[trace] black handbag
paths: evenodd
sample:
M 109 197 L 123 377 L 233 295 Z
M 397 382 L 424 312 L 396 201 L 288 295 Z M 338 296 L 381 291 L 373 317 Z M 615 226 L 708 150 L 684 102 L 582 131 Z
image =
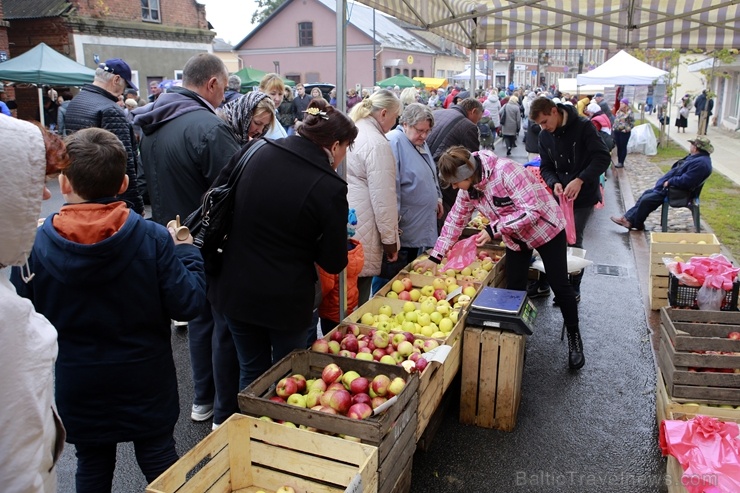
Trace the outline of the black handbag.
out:
M 669 205 L 672 207 L 687 207 L 693 197 L 693 190 L 687 190 L 669 186 L 667 191 Z
M 386 253 L 383 254 L 380 273 L 378 277 L 390 280 L 400 273 L 401 270 L 409 264 L 408 252 L 402 249 L 398 251 L 398 259 L 394 262 L 388 262 Z
M 225 246 L 231 226 L 234 212 L 234 190 L 244 169 L 255 152 L 268 142 L 260 139 L 251 146 L 232 170 L 226 183 L 216 186 L 212 186 L 203 196 L 201 206 L 188 216 L 184 223 L 190 230 L 193 237 L 193 244 L 200 249 L 205 260 L 208 271 L 215 274 L 220 268 L 221 255 Z

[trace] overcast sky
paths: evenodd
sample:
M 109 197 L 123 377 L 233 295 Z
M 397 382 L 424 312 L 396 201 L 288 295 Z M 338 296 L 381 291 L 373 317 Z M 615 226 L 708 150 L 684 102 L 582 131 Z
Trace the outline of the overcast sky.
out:
M 253 13 L 257 8 L 256 1 L 252 0 L 197 0 L 206 6 L 206 18 L 212 25 L 217 33 L 217 37 L 223 39 L 233 45 L 239 42 L 251 31 L 253 27 L 250 22 Z

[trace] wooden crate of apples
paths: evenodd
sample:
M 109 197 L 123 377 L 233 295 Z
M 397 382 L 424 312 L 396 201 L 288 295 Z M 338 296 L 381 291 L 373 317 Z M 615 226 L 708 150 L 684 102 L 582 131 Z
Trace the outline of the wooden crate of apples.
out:
M 658 356 L 659 366 L 664 378 L 668 391 L 672 398 L 723 406 L 740 407 L 740 312 L 707 311 L 669 308 L 663 307 L 661 311 L 661 338 Z
M 461 269 L 446 269 L 447 258 L 443 258 L 440 264 L 437 268 L 437 277 L 443 277 L 454 278 L 459 281 L 475 281 L 480 282 L 485 285 L 492 285 L 496 277 L 503 274 L 503 267 L 504 249 L 499 247 L 489 246 L 477 247 L 477 259 L 467 266 Z M 405 271 L 428 276 L 433 276 L 433 271 L 428 271 L 424 272 L 421 267 L 416 267 L 421 261 L 429 257 L 425 254 L 420 256 L 409 264 Z
M 235 414 L 188 452 L 164 473 L 147 487 L 146 493 L 173 493 L 177 491 L 219 491 L 232 493 L 306 493 L 319 491 L 329 493 L 357 492 L 374 493 L 378 492 L 378 447 L 345 440 L 335 437 L 289 427 L 248 416 Z
M 356 441 L 378 447 L 378 492 L 392 492 L 405 471 L 415 450 L 415 434 L 417 422 L 419 377 L 415 374 L 409 374 L 401 367 L 342 357 L 303 349 L 291 353 L 238 394 L 240 410 L 247 414 L 282 423 L 287 426 L 336 435 L 350 441 Z

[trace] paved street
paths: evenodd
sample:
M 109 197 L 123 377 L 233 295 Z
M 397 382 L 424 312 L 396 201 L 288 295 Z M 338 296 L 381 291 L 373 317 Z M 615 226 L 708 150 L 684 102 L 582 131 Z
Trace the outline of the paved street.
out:
M 646 246 L 645 233 L 627 233 L 609 220 L 609 216 L 620 214 L 645 187 L 640 180 L 630 186 L 634 176 L 652 182 L 649 173 L 660 173 L 643 155 L 629 155 L 626 167 L 615 177 L 610 170 L 604 209 L 595 211 L 584 236 L 589 259 L 598 265 L 616 267 L 617 276 L 598 274 L 595 266 L 588 269 L 583 281 L 580 314 L 587 366 L 575 374 L 567 370 L 567 342 L 560 342 L 561 315 L 548 299 L 535 300 L 540 311 L 534 335 L 528 338 L 522 388 L 522 398 L 516 429 L 510 433 L 462 425 L 458 421 L 458 403 L 453 401 L 429 450 L 415 454 L 412 491 L 420 493 L 485 492 L 651 493 L 667 491 L 662 485 L 665 465 L 657 447 L 657 428 L 655 420 L 655 368 L 645 307 Z M 186 331 L 174 330 L 172 339 L 180 384 L 181 414 L 175 433 L 181 454 L 201 440 L 210 431 L 210 423 L 196 424 L 188 419 L 192 396 Z M 133 459 L 133 449 L 129 444 L 119 447 L 119 460 L 113 492 L 141 492 L 146 484 Z M 61 493 L 73 493 L 75 460 L 72 446 L 68 444 L 58 467 Z M 513 154 L 519 162 L 527 161 L 521 141 Z M 47 203 L 48 211 L 58 207 L 59 201 Z

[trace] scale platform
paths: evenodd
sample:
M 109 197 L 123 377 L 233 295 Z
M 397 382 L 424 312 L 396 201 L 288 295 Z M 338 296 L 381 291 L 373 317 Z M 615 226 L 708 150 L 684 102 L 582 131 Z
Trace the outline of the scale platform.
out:
M 489 287 L 484 287 L 478 294 L 471 304 L 467 319 L 467 324 L 478 327 L 505 330 L 522 335 L 531 335 L 534 321 L 537 315 L 537 309 L 527 297 L 526 291 L 520 291 Z

